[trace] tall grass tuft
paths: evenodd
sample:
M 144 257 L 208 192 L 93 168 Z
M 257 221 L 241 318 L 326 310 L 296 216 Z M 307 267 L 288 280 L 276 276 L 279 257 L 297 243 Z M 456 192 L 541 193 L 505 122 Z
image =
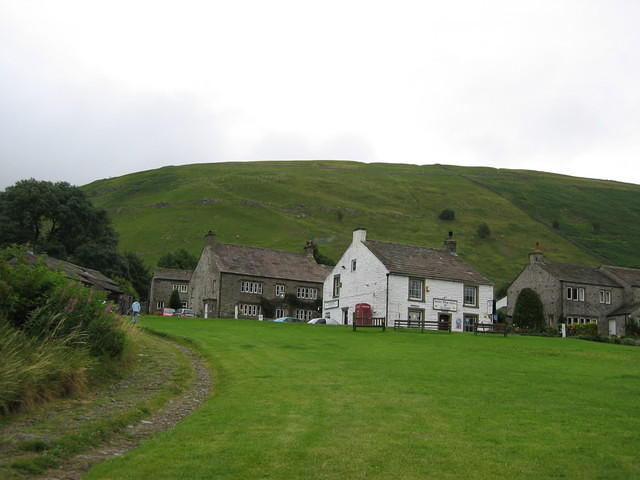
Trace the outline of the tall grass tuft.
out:
M 0 413 L 4 415 L 13 411 L 31 408 L 35 405 L 57 397 L 82 393 L 87 388 L 87 371 L 97 362 L 89 354 L 86 348 L 78 348 L 77 344 L 83 341 L 82 334 L 75 331 L 57 339 L 53 333 L 41 338 L 36 338 L 12 327 L 5 318 L 0 318 L 0 392 Z M 75 343 L 75 347 L 70 346 Z

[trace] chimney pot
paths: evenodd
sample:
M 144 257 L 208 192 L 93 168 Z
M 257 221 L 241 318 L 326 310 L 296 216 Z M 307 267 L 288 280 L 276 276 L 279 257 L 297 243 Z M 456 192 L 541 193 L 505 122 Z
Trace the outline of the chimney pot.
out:
M 215 240 L 216 235 L 214 231 L 210 230 L 205 235 L 204 237 L 205 241 L 205 246 L 213 246 L 216 242 L 216 238 Z
M 453 232 L 449 230 L 448 238 L 444 240 L 444 245 L 446 249 L 449 253 L 453 255 L 457 255 L 457 242 L 453 237 Z

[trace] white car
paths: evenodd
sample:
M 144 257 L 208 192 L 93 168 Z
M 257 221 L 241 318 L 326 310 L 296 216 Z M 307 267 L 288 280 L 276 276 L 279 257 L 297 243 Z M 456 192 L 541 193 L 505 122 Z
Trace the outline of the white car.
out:
M 321 317 L 317 318 L 314 318 L 308 321 L 307 324 L 320 325 L 320 324 L 333 325 L 338 325 L 338 323 L 329 319 Z

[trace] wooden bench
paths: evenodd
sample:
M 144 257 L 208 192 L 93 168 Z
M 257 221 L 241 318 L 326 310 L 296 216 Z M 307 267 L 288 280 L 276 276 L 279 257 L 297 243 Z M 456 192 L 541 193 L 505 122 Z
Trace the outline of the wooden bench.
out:
M 426 330 L 431 330 L 446 331 L 451 332 L 451 321 L 429 321 L 425 320 L 403 319 L 398 319 L 394 321 L 394 329 L 403 328 L 413 328 L 420 329 L 422 333 Z
M 507 336 L 508 330 L 508 325 L 505 323 L 476 323 L 473 330 L 476 335 L 479 333 L 500 334 Z
M 386 319 L 383 317 L 374 317 L 363 319 L 353 317 L 352 327 L 353 331 L 356 331 L 356 328 L 381 328 L 384 332 L 386 329 Z

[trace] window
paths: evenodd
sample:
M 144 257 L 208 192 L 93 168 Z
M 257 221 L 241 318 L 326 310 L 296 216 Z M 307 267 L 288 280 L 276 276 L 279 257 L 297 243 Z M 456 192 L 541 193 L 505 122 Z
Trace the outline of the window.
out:
M 188 302 L 184 301 L 182 301 L 181 304 L 181 308 L 188 308 Z
M 474 331 L 474 327 L 478 322 L 478 315 L 472 314 L 464 314 L 463 317 L 463 330 L 466 332 L 472 332 Z
M 304 299 L 317 299 L 317 290 L 316 288 L 308 287 L 297 287 L 297 298 Z
M 413 278 L 409 278 L 409 293 L 408 297 L 410 301 L 411 300 L 424 301 L 424 279 Z
M 156 305 L 156 308 L 159 309 L 163 309 L 164 307 L 164 301 L 158 301 Z
M 464 285 L 464 293 L 463 302 L 465 306 L 478 306 L 478 286 L 472 286 Z
M 249 304 L 240 304 L 239 307 L 239 311 L 242 315 L 246 316 L 255 317 L 259 315 L 260 311 L 260 307 L 259 305 Z
M 351 262 L 351 272 L 356 271 L 357 263 L 356 259 L 353 259 Z
M 244 293 L 258 294 L 262 294 L 263 290 L 262 282 L 249 281 L 241 281 L 241 292 Z
M 186 284 L 173 284 L 172 287 L 173 290 L 176 290 L 181 293 L 187 293 L 188 291 L 188 285 Z
M 278 318 L 283 317 L 287 315 L 287 310 L 285 307 L 275 308 L 275 318 Z
M 314 316 L 314 311 L 312 310 L 296 309 L 295 316 L 297 318 L 307 321 L 311 320 Z
M 568 325 L 587 324 L 597 324 L 598 322 L 597 318 L 583 317 L 566 317 L 566 322 Z
M 567 287 L 567 294 L 566 298 L 567 300 L 584 302 L 584 288 L 582 287 Z
M 603 304 L 611 304 L 611 290 L 600 290 L 600 303 Z
M 276 284 L 275 287 L 275 296 L 278 297 L 284 297 L 286 292 L 286 286 L 283 284 Z
M 422 322 L 424 318 L 424 310 L 418 309 L 409 309 L 408 312 L 408 320 L 411 322 Z
M 340 275 L 338 274 L 339 275 L 334 275 L 333 282 L 333 297 L 339 297 L 340 295 L 341 283 L 340 279 Z

